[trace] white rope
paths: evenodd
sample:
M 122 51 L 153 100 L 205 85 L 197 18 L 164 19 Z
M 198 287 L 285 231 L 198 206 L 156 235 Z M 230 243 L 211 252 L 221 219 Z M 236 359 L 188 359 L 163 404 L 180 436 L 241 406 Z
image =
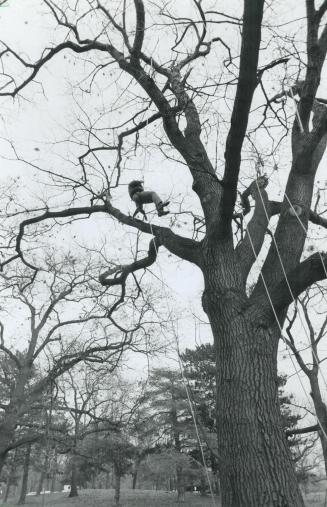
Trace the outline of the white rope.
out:
M 195 428 L 196 436 L 199 446 L 204 469 L 205 471 L 212 501 L 213 507 L 217 507 L 213 490 L 206 462 L 202 443 L 197 422 L 192 400 L 190 394 L 189 390 L 185 376 L 184 369 L 180 355 L 179 344 L 178 337 L 174 327 L 172 319 L 170 319 L 173 335 L 175 339 L 176 346 L 176 350 L 181 377 L 182 381 L 186 394 L 193 422 Z M 157 263 L 158 264 L 161 276 L 161 280 L 165 296 L 166 304 L 170 316 L 171 312 L 168 301 L 168 295 L 166 285 L 163 281 L 163 274 L 160 262 L 158 260 Z M 152 235 L 154 238 L 154 244 L 156 252 L 157 258 L 158 258 L 158 250 L 156 244 L 156 239 L 153 230 L 151 220 L 149 223 Z
M 287 286 L 288 289 L 293 301 L 294 305 L 297 306 L 297 302 L 290 285 L 286 271 L 284 265 L 277 243 L 274 232 L 272 230 L 271 233 L 272 237 L 277 254 Z M 301 312 L 298 313 L 300 322 L 308 341 L 308 344 L 311 349 L 312 354 L 317 364 L 318 369 L 320 373 L 326 388 L 327 388 L 327 382 L 319 365 L 319 360 L 311 342 L 311 340 L 306 326 L 302 318 Z M 264 201 L 259 188 L 257 180 L 255 180 L 256 184 L 264 210 L 268 223 L 270 218 Z M 296 217 L 298 218 L 306 234 L 308 233 L 304 225 L 299 218 L 296 211 L 293 206 L 291 202 L 287 197 L 288 201 L 292 207 Z M 327 278 L 327 272 L 326 275 Z
M 304 386 L 301 378 L 298 371 L 293 358 L 291 354 L 287 343 L 283 334 L 283 330 L 278 318 L 277 314 L 272 301 L 267 284 L 264 278 L 262 271 L 260 269 L 260 276 L 262 280 L 274 317 L 280 332 L 281 337 L 284 343 L 295 372 L 298 378 L 303 391 L 305 395 L 309 402 L 309 405 L 311 405 L 311 400 Z M 251 235 L 247 227 L 247 232 L 252 250 L 256 260 L 259 260 L 255 250 Z M 327 442 L 327 435 L 316 413 L 317 422 Z
M 296 115 L 299 126 L 302 134 L 304 133 L 304 130 L 301 118 L 298 110 L 298 106 L 295 98 L 293 93 L 293 89 L 291 85 L 290 88 L 290 90 L 291 96 L 293 100 L 295 107 Z

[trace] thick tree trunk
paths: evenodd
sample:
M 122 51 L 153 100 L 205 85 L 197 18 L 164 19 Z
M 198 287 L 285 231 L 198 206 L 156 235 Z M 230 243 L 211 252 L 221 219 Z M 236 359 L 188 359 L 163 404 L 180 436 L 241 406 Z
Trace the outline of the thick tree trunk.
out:
M 121 480 L 121 475 L 119 470 L 117 466 L 114 463 L 115 486 L 115 496 L 114 494 L 115 507 L 119 507 L 120 505 L 120 500 Z
M 28 476 L 29 472 L 30 460 L 31 450 L 32 444 L 28 444 L 24 460 L 22 482 L 20 496 L 18 502 L 19 505 L 25 504 L 28 482 Z
M 76 459 L 75 455 L 72 456 L 71 471 L 71 482 L 70 486 L 71 486 L 69 497 L 76 497 L 78 496 L 77 481 L 77 466 Z
M 217 373 L 217 422 L 218 452 L 221 459 L 220 468 L 220 478 L 222 502 L 222 507 L 303 507 L 304 503 L 298 486 L 286 439 L 282 431 L 278 399 L 277 372 L 278 328 L 269 328 L 255 316 L 255 309 L 249 309 L 246 298 L 234 270 L 224 273 L 217 273 L 212 266 L 218 266 L 215 261 L 205 275 L 205 291 L 203 297 L 203 306 L 210 320 L 215 342 Z

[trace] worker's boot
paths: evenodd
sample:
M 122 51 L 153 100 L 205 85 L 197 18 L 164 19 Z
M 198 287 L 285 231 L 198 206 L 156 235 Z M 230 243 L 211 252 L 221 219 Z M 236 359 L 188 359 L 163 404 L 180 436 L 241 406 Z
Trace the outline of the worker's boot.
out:
M 158 204 L 157 209 L 158 215 L 159 217 L 164 216 L 170 213 L 168 212 L 170 211 L 162 209 L 166 206 L 169 205 L 169 201 L 165 201 L 167 202 L 162 202 Z

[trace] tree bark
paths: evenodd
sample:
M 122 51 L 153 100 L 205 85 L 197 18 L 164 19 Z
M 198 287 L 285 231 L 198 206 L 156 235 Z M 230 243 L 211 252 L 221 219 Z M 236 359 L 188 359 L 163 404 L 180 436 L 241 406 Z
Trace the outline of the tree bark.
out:
M 6 461 L 7 453 L 7 452 L 3 454 L 0 454 L 0 476 L 1 478 L 1 474 Z
M 114 494 L 115 507 L 120 507 L 120 499 L 121 479 L 121 475 L 119 470 L 117 466 L 114 464 L 115 485 L 115 496 Z
M 134 490 L 136 489 L 137 479 L 138 472 L 137 468 L 133 470 L 132 477 L 132 489 Z
M 177 501 L 180 502 L 184 502 L 185 500 L 185 486 L 184 481 L 183 470 L 181 465 L 177 465 L 176 468 L 177 491 Z
M 25 458 L 24 458 L 23 473 L 21 489 L 20 496 L 18 502 L 19 505 L 25 504 L 28 482 L 28 478 L 30 462 L 31 449 L 32 445 L 31 443 L 27 445 L 26 451 Z
M 6 489 L 4 498 L 4 502 L 6 502 L 9 496 L 10 490 L 11 485 L 12 485 L 14 473 L 16 468 L 17 454 L 17 449 L 16 447 L 14 454 L 12 462 L 10 468 L 6 485 Z
M 74 453 L 72 457 L 71 470 L 71 487 L 69 497 L 76 497 L 78 496 L 77 481 L 77 466 L 75 454 Z
M 5 504 L 6 503 L 8 499 L 10 491 L 11 483 L 12 474 L 10 472 L 10 474 L 7 481 L 6 486 L 6 488 L 4 498 L 3 500 Z
M 40 495 L 43 489 L 44 480 L 46 476 L 46 472 L 48 467 L 48 456 L 45 456 L 45 457 L 42 469 L 40 473 L 39 480 L 37 488 L 36 495 Z
M 57 461 L 58 459 L 57 454 L 57 450 L 55 447 L 55 451 L 53 461 L 53 468 L 51 478 L 51 488 L 50 486 L 51 493 L 55 491 L 56 482 L 57 474 Z
M 105 489 L 109 489 L 110 481 L 110 476 L 109 471 L 106 471 L 105 478 Z
M 255 308 L 250 308 L 242 286 L 242 281 L 237 264 L 231 255 L 222 262 L 217 256 L 217 248 L 208 253 L 204 270 L 205 288 L 203 296 L 203 306 L 209 318 L 214 336 L 217 371 L 217 429 L 221 491 L 223 507 L 304 507 L 285 436 L 282 431 L 278 399 L 277 376 L 277 357 L 279 334 L 278 326 L 259 320 Z M 225 249 L 223 243 L 219 248 L 220 253 Z M 224 266 L 224 271 L 218 271 L 218 266 Z
M 45 476 L 45 470 L 43 469 L 40 473 L 39 480 L 37 488 L 36 494 L 38 497 L 41 493 L 43 489 L 43 485 Z

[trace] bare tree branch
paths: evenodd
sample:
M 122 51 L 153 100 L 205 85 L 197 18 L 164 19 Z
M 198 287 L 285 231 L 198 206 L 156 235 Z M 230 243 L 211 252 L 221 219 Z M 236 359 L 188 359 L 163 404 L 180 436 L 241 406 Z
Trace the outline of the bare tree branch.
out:
M 220 211 L 222 219 L 221 225 L 221 229 L 224 235 L 229 231 L 237 195 L 237 187 L 241 158 L 241 151 L 246 131 L 250 109 L 254 92 L 257 85 L 257 71 L 259 50 L 261 38 L 261 25 L 264 4 L 263 0 L 255 2 L 251 0 L 245 0 L 244 4 L 242 45 L 241 49 L 239 77 L 231 120 L 231 125 L 226 142 L 225 161 L 225 168 L 223 180 L 223 193 L 220 205 Z

